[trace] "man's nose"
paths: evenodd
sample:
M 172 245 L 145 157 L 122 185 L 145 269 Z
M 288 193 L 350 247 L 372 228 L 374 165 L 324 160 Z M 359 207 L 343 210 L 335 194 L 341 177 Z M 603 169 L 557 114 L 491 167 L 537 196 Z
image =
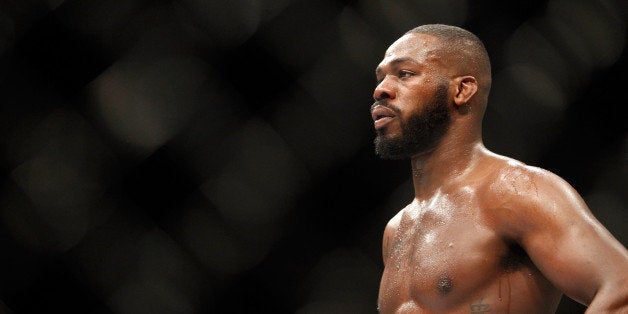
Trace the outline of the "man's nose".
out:
M 387 75 L 376 87 L 374 91 L 373 96 L 374 100 L 377 101 L 384 99 L 394 99 L 396 96 L 396 89 L 394 83 L 394 79 Z

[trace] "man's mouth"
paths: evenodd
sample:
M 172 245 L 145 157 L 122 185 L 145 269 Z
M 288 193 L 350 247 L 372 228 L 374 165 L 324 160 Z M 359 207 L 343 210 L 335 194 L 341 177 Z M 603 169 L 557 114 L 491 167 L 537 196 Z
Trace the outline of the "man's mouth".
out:
M 394 111 L 391 109 L 387 107 L 385 107 L 381 105 L 376 105 L 371 112 L 371 115 L 374 122 L 374 127 L 377 129 L 382 127 L 386 124 L 388 123 L 396 116 Z

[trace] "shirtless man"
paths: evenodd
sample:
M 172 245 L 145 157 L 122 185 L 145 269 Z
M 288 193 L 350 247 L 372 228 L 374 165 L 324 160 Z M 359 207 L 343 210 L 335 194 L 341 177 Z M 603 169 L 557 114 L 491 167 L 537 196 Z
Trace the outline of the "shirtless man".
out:
M 476 36 L 458 27 L 442 25 L 424 25 L 410 31 L 390 46 L 376 70 L 378 84 L 373 95 L 375 102 L 371 108 L 376 134 L 375 153 L 383 158 L 408 158 L 412 162 L 414 200 L 389 221 L 384 232 L 383 243 L 384 270 L 380 286 L 378 306 L 381 313 L 554 313 L 563 293 L 588 307 L 587 313 L 628 313 L 628 251 L 594 217 L 580 196 L 570 185 L 555 174 L 491 152 L 483 146 L 481 129 L 491 83 L 490 63 L 485 48 Z

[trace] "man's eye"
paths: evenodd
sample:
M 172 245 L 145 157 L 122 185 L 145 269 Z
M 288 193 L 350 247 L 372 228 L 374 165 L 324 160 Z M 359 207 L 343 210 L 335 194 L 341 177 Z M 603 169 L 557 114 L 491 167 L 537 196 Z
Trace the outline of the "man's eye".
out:
M 413 73 L 409 71 L 403 70 L 399 72 L 399 77 L 403 78 L 404 77 L 409 77 L 413 75 L 415 73 Z

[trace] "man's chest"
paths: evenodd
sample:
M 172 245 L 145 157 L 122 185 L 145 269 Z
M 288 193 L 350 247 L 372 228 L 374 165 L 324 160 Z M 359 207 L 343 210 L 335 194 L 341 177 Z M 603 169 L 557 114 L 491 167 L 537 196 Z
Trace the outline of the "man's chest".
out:
M 465 207 L 463 211 L 451 204 L 446 205 L 450 207 L 425 207 L 408 210 L 402 214 L 393 232 L 387 232 L 388 238 L 384 239 L 387 250 L 385 254 L 386 264 L 381 285 L 382 293 L 397 294 L 407 294 L 408 298 L 419 300 L 444 300 L 453 301 L 487 285 L 503 271 L 503 259 L 509 255 L 509 247 L 490 226 L 486 217 L 477 208 Z

